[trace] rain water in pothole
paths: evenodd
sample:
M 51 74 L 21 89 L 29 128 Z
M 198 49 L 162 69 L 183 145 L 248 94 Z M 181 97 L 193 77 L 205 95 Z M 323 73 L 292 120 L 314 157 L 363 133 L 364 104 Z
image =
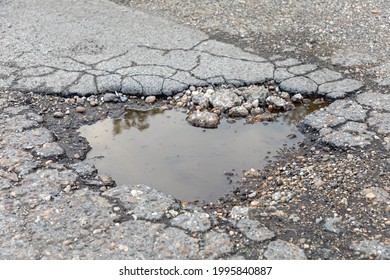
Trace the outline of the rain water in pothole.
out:
M 86 161 L 95 165 L 99 172 L 109 174 L 118 185 L 127 184 L 146 184 L 183 201 L 214 201 L 230 191 L 237 180 L 241 179 L 242 171 L 252 168 L 258 169 L 263 167 L 267 162 L 267 157 L 275 155 L 279 149 L 296 144 L 304 138 L 291 123 L 297 120 L 312 110 L 302 106 L 277 118 L 274 122 L 246 124 L 244 119 L 238 120 L 234 123 L 229 123 L 223 118 L 217 129 L 205 129 L 189 125 L 186 120 L 186 114 L 176 110 L 161 111 L 160 109 L 144 110 L 128 110 L 121 118 L 104 120 L 91 125 L 80 128 L 80 134 L 87 139 L 92 149 L 87 155 Z

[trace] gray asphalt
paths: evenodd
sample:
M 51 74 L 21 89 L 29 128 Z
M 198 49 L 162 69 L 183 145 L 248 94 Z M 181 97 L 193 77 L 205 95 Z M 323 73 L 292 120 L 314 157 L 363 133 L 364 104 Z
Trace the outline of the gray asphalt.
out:
M 63 94 L 78 94 L 82 95 L 118 91 L 129 94 L 164 94 L 168 95 L 182 90 L 191 85 L 199 86 L 211 83 L 216 84 L 229 83 L 240 85 L 251 83 L 260 83 L 273 77 L 274 66 L 261 57 L 245 52 L 234 46 L 212 40 L 204 33 L 184 26 L 103 0 L 93 1 L 52 0 L 36 1 L 1 1 L 0 37 L 0 48 L 3 50 L 0 55 L 0 89 Z

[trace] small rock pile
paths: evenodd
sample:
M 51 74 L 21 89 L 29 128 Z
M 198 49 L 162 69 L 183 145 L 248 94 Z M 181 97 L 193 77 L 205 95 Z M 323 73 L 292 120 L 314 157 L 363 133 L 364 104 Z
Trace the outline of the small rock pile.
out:
M 56 118 L 60 118 L 70 114 L 72 106 L 77 113 L 85 113 L 86 109 L 88 105 L 92 107 L 99 106 L 105 103 L 126 103 L 130 100 L 136 100 L 137 105 L 158 106 L 163 110 L 169 110 L 173 108 L 181 108 L 188 114 L 187 121 L 193 126 L 205 128 L 217 128 L 222 118 L 226 118 L 227 122 L 234 123 L 235 119 L 246 118 L 246 123 L 255 123 L 275 120 L 282 113 L 293 109 L 300 104 L 320 104 L 325 103 L 324 97 L 315 99 L 311 96 L 309 100 L 307 96 L 299 93 L 290 93 L 282 90 L 273 80 L 261 85 L 251 85 L 243 87 L 236 87 L 232 85 L 224 85 L 217 87 L 210 86 L 206 87 L 199 87 L 191 86 L 186 90 L 175 95 L 162 98 L 154 95 L 146 96 L 131 96 L 118 92 L 101 95 L 81 96 L 83 97 L 76 96 L 66 100 L 69 105 L 64 112 L 57 111 L 52 115 Z
M 187 109 L 188 116 L 187 121 L 194 126 L 206 128 L 217 128 L 221 119 L 226 116 L 228 122 L 233 122 L 237 118 L 246 118 L 248 123 L 253 123 L 273 120 L 282 112 L 294 109 L 296 103 L 309 103 L 313 101 L 304 98 L 301 94 L 290 95 L 289 93 L 282 91 L 275 85 L 271 83 L 267 85 L 253 85 L 246 87 L 223 86 L 216 88 L 207 88 L 191 86 L 188 90 L 167 98 L 168 104 L 161 107 L 163 109 L 168 109 L 172 106 Z M 324 102 L 322 99 L 315 102 Z

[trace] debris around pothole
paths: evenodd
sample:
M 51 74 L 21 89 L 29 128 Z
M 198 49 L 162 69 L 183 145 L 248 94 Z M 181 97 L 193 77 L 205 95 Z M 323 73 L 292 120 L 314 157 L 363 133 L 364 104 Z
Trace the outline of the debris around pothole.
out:
M 187 118 L 187 120 L 191 125 L 199 127 L 208 128 L 217 128 L 219 123 L 219 117 L 216 113 L 196 111 L 196 112 L 191 113 Z

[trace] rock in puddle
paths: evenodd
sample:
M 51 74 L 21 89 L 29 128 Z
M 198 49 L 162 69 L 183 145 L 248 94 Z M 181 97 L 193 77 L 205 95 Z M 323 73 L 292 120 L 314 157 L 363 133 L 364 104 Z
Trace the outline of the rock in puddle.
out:
M 271 96 L 267 97 L 266 101 L 268 105 L 272 105 L 274 108 L 286 110 L 290 110 L 294 108 L 294 105 L 288 101 L 285 100 L 287 99 L 277 96 Z
M 215 113 L 209 112 L 197 111 L 192 113 L 187 117 L 187 121 L 192 125 L 197 127 L 210 128 L 217 128 L 219 123 L 219 116 Z
M 236 106 L 238 107 L 234 107 L 230 109 L 229 109 L 228 113 L 229 117 L 233 117 L 231 118 L 237 117 L 244 118 L 248 116 L 249 115 L 249 111 L 243 106 Z

